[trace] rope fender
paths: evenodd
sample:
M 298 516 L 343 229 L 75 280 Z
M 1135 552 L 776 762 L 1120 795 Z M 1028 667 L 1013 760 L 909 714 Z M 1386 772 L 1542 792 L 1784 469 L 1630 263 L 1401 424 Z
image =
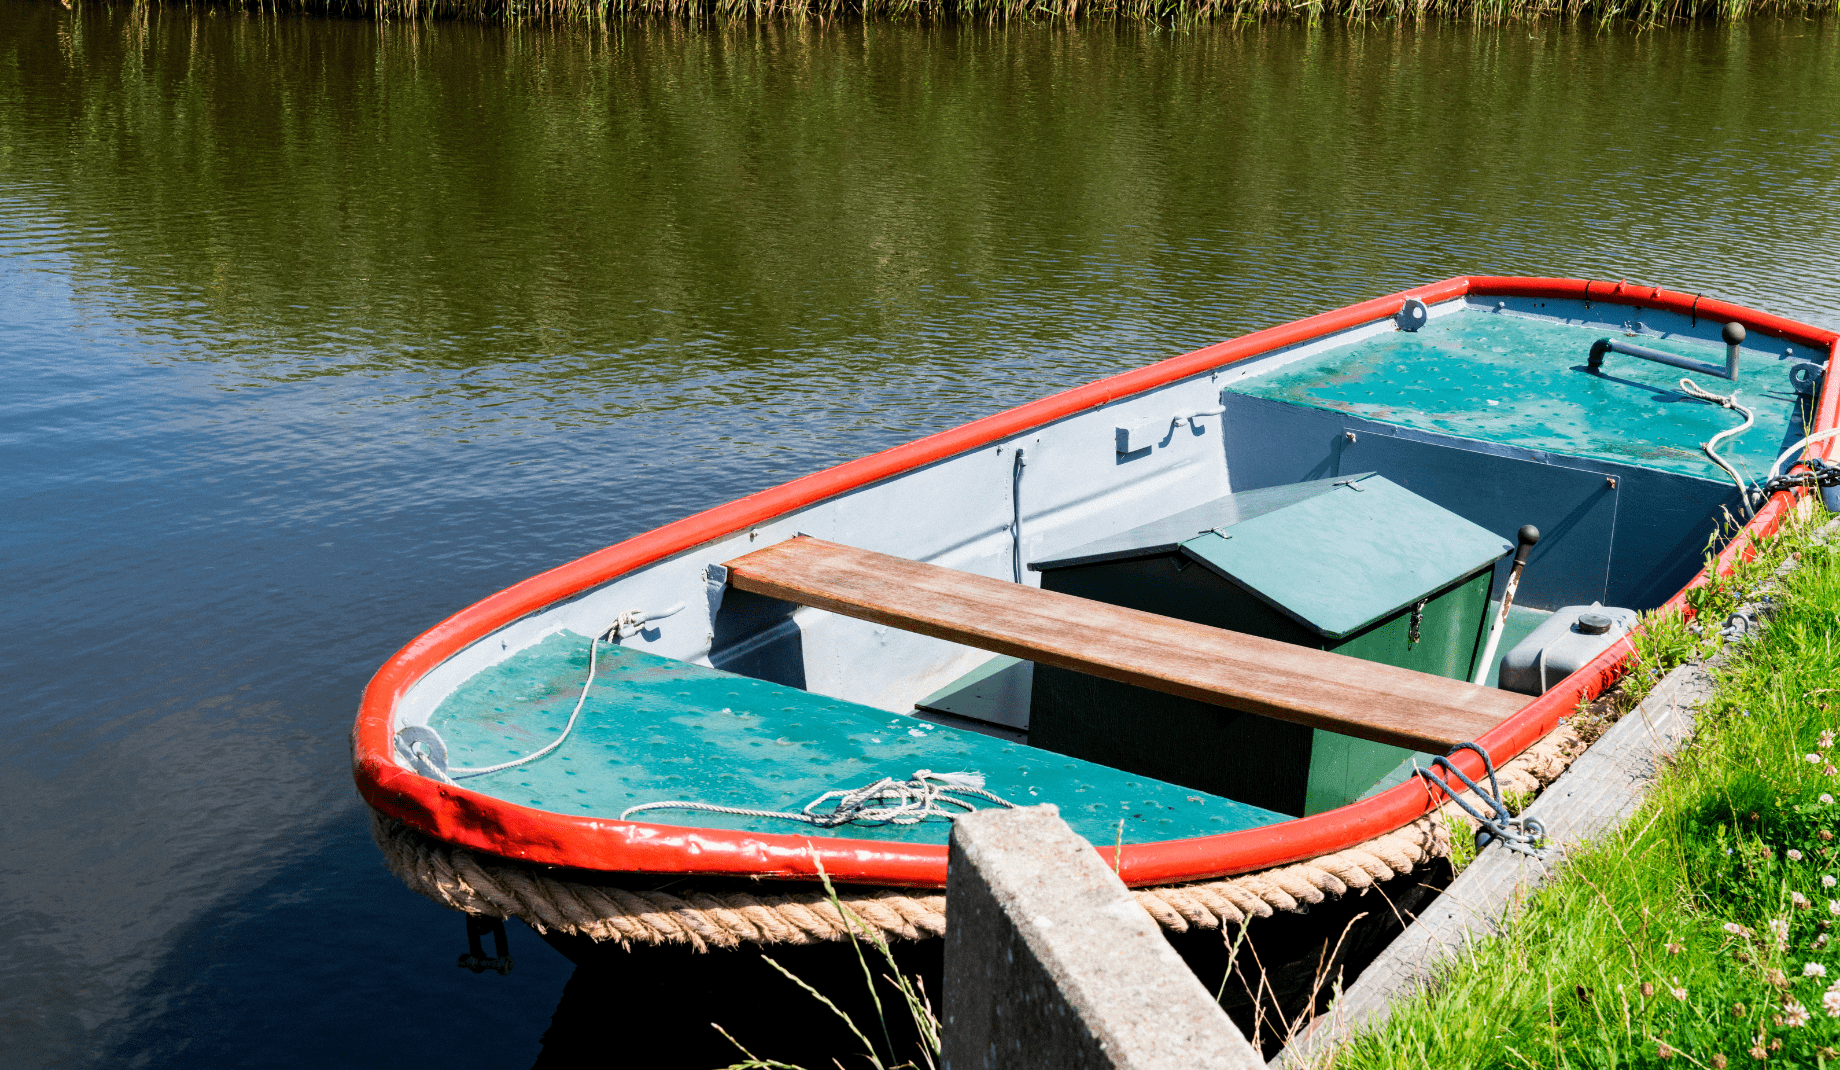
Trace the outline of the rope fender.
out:
M 495 918 L 520 918 L 540 932 L 555 931 L 618 944 L 687 945 L 697 951 L 743 945 L 806 944 L 847 939 L 851 928 L 821 887 L 776 893 L 632 890 L 578 881 L 506 859 L 476 854 L 418 833 L 395 819 L 372 811 L 372 832 L 388 866 L 410 889 L 452 910 Z M 1452 832 L 1472 833 L 1476 823 L 1452 801 L 1403 827 L 1341 851 L 1273 869 L 1211 881 L 1133 889 L 1134 898 L 1159 925 L 1172 932 L 1215 929 L 1282 912 L 1295 912 L 1408 873 L 1435 858 L 1449 856 Z M 838 888 L 838 902 L 888 939 L 915 940 L 944 936 L 946 922 L 944 893 Z M 1585 748 L 1568 720 L 1497 771 L 1504 792 L 1534 792 L 1555 780 Z

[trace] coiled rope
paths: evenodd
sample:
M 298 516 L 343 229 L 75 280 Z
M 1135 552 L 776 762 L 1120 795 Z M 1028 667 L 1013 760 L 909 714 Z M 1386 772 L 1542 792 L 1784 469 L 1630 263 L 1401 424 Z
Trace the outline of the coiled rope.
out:
M 553 931 L 621 944 L 686 945 L 698 951 L 742 945 L 805 944 L 848 939 L 852 928 L 820 886 L 795 884 L 780 892 L 701 891 L 676 885 L 671 891 L 626 889 L 612 885 L 596 875 L 543 868 L 473 852 L 424 836 L 390 817 L 373 812 L 373 833 L 390 869 L 413 890 L 453 910 L 499 918 L 520 917 L 539 931 Z M 1470 818 L 1451 801 L 1397 830 L 1347 849 L 1286 866 L 1230 878 L 1133 890 L 1134 898 L 1163 928 L 1176 932 L 1235 925 L 1366 890 L 1450 853 L 1451 836 L 1472 834 Z M 944 935 L 946 921 L 944 893 L 838 887 L 839 903 L 889 939 L 917 940 Z M 1502 792 L 1532 792 L 1556 779 L 1585 746 L 1567 721 L 1497 771 Z
M 981 774 L 964 772 L 936 773 L 923 768 L 903 782 L 888 776 L 864 788 L 834 790 L 824 793 L 797 813 L 759 809 L 740 808 L 690 801 L 660 801 L 631 806 L 619 814 L 622 821 L 632 814 L 657 809 L 684 809 L 737 816 L 800 821 L 821 828 L 835 828 L 852 822 L 881 823 L 903 826 L 916 824 L 930 817 L 950 818 L 958 813 L 975 811 L 976 805 L 959 796 L 975 796 L 1011 809 L 1016 805 L 984 789 L 985 779 Z M 813 811 L 831 800 L 837 800 L 831 811 L 817 813 Z

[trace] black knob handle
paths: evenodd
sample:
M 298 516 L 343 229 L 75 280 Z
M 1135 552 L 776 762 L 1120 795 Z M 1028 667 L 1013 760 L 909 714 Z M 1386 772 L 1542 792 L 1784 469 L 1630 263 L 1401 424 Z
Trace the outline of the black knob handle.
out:
M 1521 527 L 1518 532 L 1518 546 L 1514 561 L 1515 566 L 1524 565 L 1531 550 L 1541 537 L 1539 530 L 1534 525 L 1528 524 Z
M 1744 326 L 1737 321 L 1727 322 L 1722 331 L 1723 342 L 1728 345 L 1739 345 L 1745 340 L 1747 331 Z

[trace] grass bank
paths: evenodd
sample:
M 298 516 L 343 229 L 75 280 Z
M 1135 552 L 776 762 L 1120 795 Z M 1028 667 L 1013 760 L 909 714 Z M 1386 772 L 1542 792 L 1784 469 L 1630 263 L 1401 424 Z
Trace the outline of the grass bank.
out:
M 1581 22 L 1647 25 L 1690 20 L 1735 20 L 1757 15 L 1805 17 L 1840 11 L 1840 0 L 164 0 L 168 6 L 249 13 L 292 13 L 391 20 L 459 19 L 501 23 L 550 22 L 592 23 L 636 19 L 709 20 L 899 18 L 994 22 L 1010 20 L 1122 20 L 1175 24 L 1224 21 L 1376 22 L 1401 19 L 1458 18 L 1491 23 L 1519 19 L 1556 18 Z M 82 0 L 62 0 L 68 7 Z
M 1574 856 L 1554 881 L 1530 897 L 1505 935 L 1478 941 L 1430 992 L 1399 1007 L 1386 1026 L 1335 1053 L 1335 1070 L 1407 1067 L 1747 1066 L 1766 1063 L 1819 1068 L 1840 1062 L 1840 961 L 1834 929 L 1840 922 L 1840 806 L 1835 737 L 1840 726 L 1840 551 L 1812 539 L 1819 517 L 1786 530 L 1734 579 L 1695 596 L 1711 620 L 1794 552 L 1802 565 L 1780 581 L 1776 612 L 1762 638 L 1745 645 L 1718 671 L 1715 698 L 1699 715 L 1696 738 L 1663 775 L 1640 812 L 1617 833 Z M 1675 620 L 1643 643 L 1650 677 L 1672 661 L 1705 653 L 1713 637 Z

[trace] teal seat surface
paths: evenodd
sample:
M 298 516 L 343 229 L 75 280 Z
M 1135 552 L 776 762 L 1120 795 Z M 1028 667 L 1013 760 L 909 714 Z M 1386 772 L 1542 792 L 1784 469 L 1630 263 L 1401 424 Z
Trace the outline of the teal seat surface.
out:
M 670 800 L 794 812 L 829 790 L 864 787 L 883 777 L 908 778 L 918 770 L 981 773 L 988 790 L 1018 805 L 1053 803 L 1077 832 L 1101 846 L 1122 840 L 1137 843 L 1219 834 L 1288 820 L 1287 815 L 1042 750 L 623 647 L 601 644 L 596 677 L 579 721 L 562 748 L 528 765 L 464 780 L 463 786 L 510 802 L 553 812 L 611 818 L 637 804 Z M 486 767 L 539 750 L 562 732 L 589 669 L 589 639 L 563 631 L 472 677 L 442 702 L 429 722 L 447 743 L 450 767 Z M 632 818 L 652 823 L 788 834 L 944 844 L 950 823 L 939 818 L 910 826 L 852 824 L 825 830 L 796 821 L 679 810 L 650 810 Z M 1227 762 L 1257 761 L 1258 755 L 1220 755 Z

